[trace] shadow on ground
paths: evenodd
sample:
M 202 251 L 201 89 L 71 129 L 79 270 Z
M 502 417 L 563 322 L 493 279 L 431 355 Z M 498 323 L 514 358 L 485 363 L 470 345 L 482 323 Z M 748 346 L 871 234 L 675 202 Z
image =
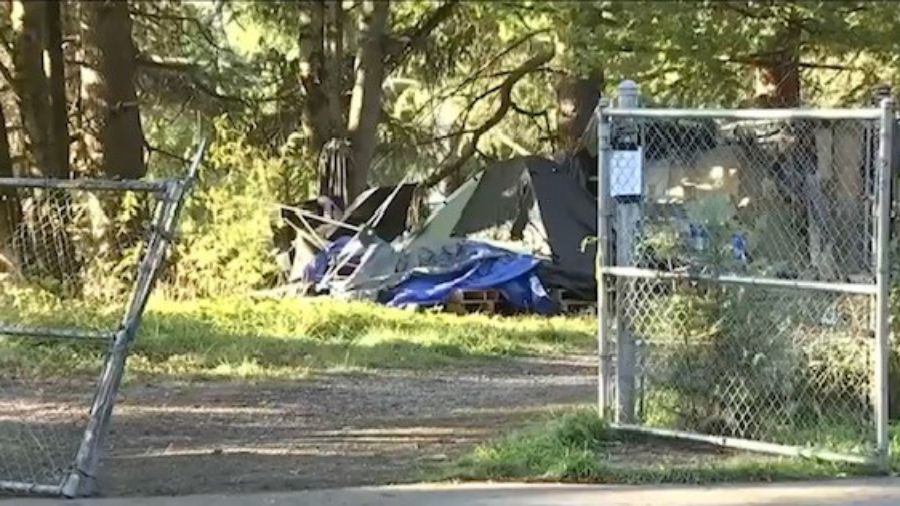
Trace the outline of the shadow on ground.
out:
M 422 477 L 423 472 L 471 448 L 475 444 L 534 418 L 536 413 L 590 402 L 595 394 L 595 369 L 588 363 L 551 363 L 512 359 L 486 368 L 458 369 L 428 373 L 384 372 L 377 375 L 327 376 L 299 382 L 257 383 L 189 383 L 174 385 L 133 385 L 123 390 L 108 449 L 101 468 L 100 483 L 103 496 L 152 495 L 289 490 L 412 482 Z

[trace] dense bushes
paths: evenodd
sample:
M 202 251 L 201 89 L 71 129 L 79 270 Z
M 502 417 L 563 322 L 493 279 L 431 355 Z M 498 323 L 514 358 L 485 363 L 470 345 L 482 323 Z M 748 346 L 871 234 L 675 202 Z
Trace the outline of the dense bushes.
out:
M 272 254 L 272 220 L 277 214 L 276 204 L 293 202 L 308 195 L 310 182 L 316 173 L 309 165 L 308 157 L 300 156 L 289 143 L 281 147 L 279 155 L 275 156 L 246 142 L 245 135 L 228 129 L 223 123 L 217 130 L 218 137 L 213 145 L 201 170 L 198 184 L 187 202 L 181 225 L 180 238 L 161 289 L 167 296 L 180 298 L 237 294 L 272 283 L 278 271 Z

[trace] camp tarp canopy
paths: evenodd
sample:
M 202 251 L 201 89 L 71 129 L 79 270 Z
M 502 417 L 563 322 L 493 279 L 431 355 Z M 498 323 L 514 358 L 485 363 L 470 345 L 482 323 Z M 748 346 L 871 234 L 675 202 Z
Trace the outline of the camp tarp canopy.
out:
M 438 241 L 452 236 L 455 228 L 473 195 L 479 186 L 479 182 L 483 173 L 479 172 L 467 180 L 454 191 L 435 212 L 431 214 L 419 230 L 410 239 L 404 247 L 411 247 L 417 244 L 422 244 L 434 241 Z
M 445 283 L 442 277 L 454 271 L 465 256 L 461 251 L 487 251 L 469 244 L 476 242 L 487 244 L 496 252 L 498 247 L 513 254 L 534 256 L 540 264 L 534 269 L 544 287 L 566 289 L 587 299 L 595 295 L 595 244 L 581 250 L 586 238 L 595 236 L 597 219 L 596 200 L 586 189 L 576 173 L 578 168 L 537 156 L 527 156 L 493 164 L 471 177 L 446 199 L 443 206 L 431 215 L 422 227 L 414 233 L 387 238 L 363 225 L 363 232 L 354 234 L 355 238 L 369 237 L 364 241 L 352 240 L 338 256 L 359 258 L 358 267 L 342 280 L 330 283 L 330 292 L 336 296 L 375 298 L 379 292 L 392 289 L 414 277 L 421 283 L 430 278 Z M 410 184 L 409 199 L 403 198 L 403 224 L 414 186 Z
M 410 245 L 424 245 L 439 238 L 464 237 L 535 254 L 547 258 L 541 271 L 547 286 L 567 289 L 585 297 L 594 297 L 596 245 L 592 244 L 582 250 L 586 238 L 596 236 L 597 218 L 596 199 L 584 186 L 574 165 L 560 163 L 538 156 L 525 156 L 490 165 L 464 183 L 431 218 Z

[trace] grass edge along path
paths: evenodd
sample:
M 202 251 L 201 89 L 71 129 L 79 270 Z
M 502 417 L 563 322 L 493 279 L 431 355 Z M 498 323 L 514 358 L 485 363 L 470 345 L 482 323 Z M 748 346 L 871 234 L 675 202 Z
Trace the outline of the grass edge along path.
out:
M 681 459 L 670 459 L 669 453 L 681 443 L 673 440 L 625 433 L 611 429 L 594 411 L 584 409 L 555 415 L 545 420 L 481 445 L 451 463 L 425 472 L 429 481 L 512 481 L 623 484 L 702 484 L 724 482 L 780 481 L 836 478 L 878 474 L 872 467 L 815 460 L 726 451 L 708 445 L 697 453 L 697 458 L 685 457 L 692 450 L 681 450 Z M 647 452 L 647 447 L 658 447 L 655 451 Z
M 424 369 L 475 364 L 505 356 L 551 356 L 591 350 L 594 345 L 594 322 L 592 318 L 568 317 L 457 315 L 427 311 L 419 312 L 389 308 L 371 303 L 316 299 L 255 299 L 247 296 L 172 302 L 158 299 L 151 301 L 128 362 L 131 377 L 160 377 L 191 380 L 264 379 L 296 379 L 318 372 L 348 372 L 381 369 Z M 7 339 L 0 337 L 0 367 L 17 369 L 17 373 L 27 377 L 95 376 L 105 349 L 103 345 L 90 346 L 80 343 Z M 115 328 L 117 312 L 86 307 L 60 309 L 20 306 L 6 318 L 46 326 L 78 326 L 82 328 Z

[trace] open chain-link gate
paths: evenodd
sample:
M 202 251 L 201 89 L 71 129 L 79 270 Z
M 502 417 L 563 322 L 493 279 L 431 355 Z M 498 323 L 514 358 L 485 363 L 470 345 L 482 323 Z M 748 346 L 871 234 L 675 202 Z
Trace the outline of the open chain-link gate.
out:
M 61 180 L 29 178 L 0 178 L 0 319 L 0 494 L 28 494 L 78 496 L 92 495 L 100 457 L 123 375 L 129 347 L 135 338 L 146 305 L 177 225 L 179 213 L 205 151 L 202 144 L 193 158 L 187 177 L 182 180 L 152 181 L 122 181 L 87 179 Z M 84 373 L 100 376 L 96 382 L 84 381 Z
M 891 175 L 894 115 L 891 100 L 884 101 L 880 108 L 829 110 L 692 110 L 640 109 L 622 96 L 617 108 L 602 102 L 597 114 L 599 145 L 599 284 L 600 409 L 619 428 L 788 455 L 798 455 L 885 466 L 888 460 L 889 255 Z

